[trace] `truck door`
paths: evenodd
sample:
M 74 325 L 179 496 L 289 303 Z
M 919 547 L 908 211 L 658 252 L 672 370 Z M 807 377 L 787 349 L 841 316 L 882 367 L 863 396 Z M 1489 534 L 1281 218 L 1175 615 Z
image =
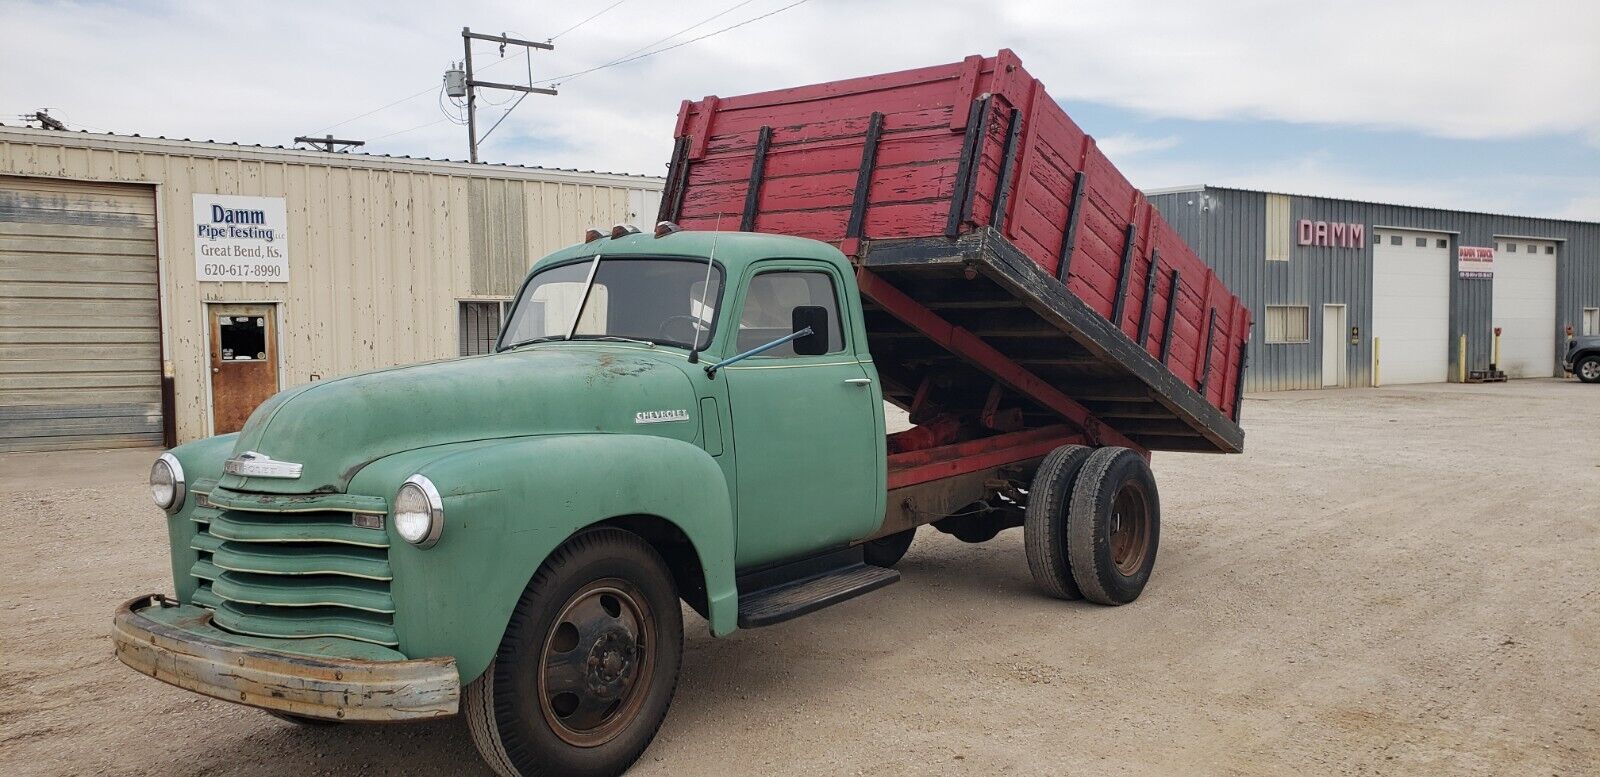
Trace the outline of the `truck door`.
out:
M 759 264 L 747 287 L 736 333 L 736 351 L 740 353 L 791 333 L 794 307 L 819 306 L 828 310 L 828 353 L 798 356 L 788 344 L 725 368 L 734 433 L 738 508 L 737 563 L 743 568 L 792 558 L 864 537 L 880 524 L 878 473 L 882 432 L 880 395 L 865 342 L 854 342 L 855 326 L 841 318 L 843 287 L 834 270 L 822 263 L 778 262 Z

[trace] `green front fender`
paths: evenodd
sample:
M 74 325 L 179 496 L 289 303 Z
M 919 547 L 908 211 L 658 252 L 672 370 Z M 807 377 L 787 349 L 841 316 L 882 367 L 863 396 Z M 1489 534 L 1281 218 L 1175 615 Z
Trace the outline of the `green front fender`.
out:
M 396 627 L 403 652 L 411 656 L 454 655 L 464 683 L 476 678 L 492 659 L 515 604 L 537 568 L 553 550 L 580 529 L 611 518 L 638 515 L 655 516 L 676 525 L 692 543 L 703 570 L 712 632 L 721 636 L 737 628 L 737 593 L 734 576 L 734 528 L 728 484 L 715 460 L 695 445 L 662 437 L 615 434 L 547 436 L 451 445 L 399 454 L 368 465 L 351 484 L 353 493 L 390 493 L 409 475 L 420 472 L 438 487 L 444 502 L 444 528 L 438 544 L 424 551 L 408 544 L 389 529 Z

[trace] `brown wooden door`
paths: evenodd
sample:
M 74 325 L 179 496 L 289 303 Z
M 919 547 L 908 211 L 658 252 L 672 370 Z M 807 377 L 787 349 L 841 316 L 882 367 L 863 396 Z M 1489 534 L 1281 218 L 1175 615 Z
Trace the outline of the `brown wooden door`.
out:
M 223 434 L 240 430 L 256 407 L 278 391 L 276 331 L 273 305 L 207 305 L 210 324 L 210 360 L 214 433 Z

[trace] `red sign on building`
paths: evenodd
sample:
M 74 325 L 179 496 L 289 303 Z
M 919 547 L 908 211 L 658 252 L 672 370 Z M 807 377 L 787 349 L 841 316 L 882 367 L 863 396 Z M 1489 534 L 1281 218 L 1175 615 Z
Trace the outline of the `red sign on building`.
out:
M 1465 279 L 1492 279 L 1494 275 L 1495 249 L 1490 247 L 1458 246 L 1458 259 L 1459 277 Z
M 1351 248 L 1363 248 L 1365 244 L 1365 228 L 1363 224 L 1353 223 L 1314 221 L 1301 218 L 1298 222 L 1298 245 L 1303 246 L 1317 246 Z

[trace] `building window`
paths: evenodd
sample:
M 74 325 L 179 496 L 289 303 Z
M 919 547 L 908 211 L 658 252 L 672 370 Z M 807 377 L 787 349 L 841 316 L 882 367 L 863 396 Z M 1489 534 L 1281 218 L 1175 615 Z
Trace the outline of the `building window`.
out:
M 1530 244 L 1526 246 L 1526 252 L 1532 254 L 1538 254 L 1537 246 Z
M 1398 235 L 1390 235 L 1390 244 L 1393 245 L 1398 246 L 1403 244 L 1402 236 Z
M 1546 254 L 1551 255 L 1555 254 L 1555 248 L 1552 244 L 1552 246 L 1546 246 L 1545 251 Z
M 1513 243 L 1506 244 L 1506 253 L 1517 253 L 1517 244 Z
M 1448 248 L 1448 240 L 1444 238 L 1438 238 L 1436 242 L 1436 248 Z
M 509 305 L 509 301 L 487 300 L 489 301 L 463 301 L 459 303 L 459 355 L 466 356 L 485 354 L 493 351 L 504 319 L 505 308 Z
M 1417 237 L 1415 240 L 1416 247 L 1421 248 L 1426 248 L 1428 240 L 1424 237 Z
M 1290 198 L 1285 195 L 1268 194 L 1266 200 L 1266 261 L 1288 261 L 1290 257 L 1290 249 L 1292 241 L 1292 223 L 1290 210 Z
M 1299 343 L 1309 343 L 1309 306 L 1282 306 L 1268 305 L 1266 309 L 1265 322 L 1265 332 L 1266 342 L 1270 344 Z
M 1600 308 L 1594 308 L 1592 307 L 1583 309 L 1582 320 L 1582 334 L 1586 336 L 1596 335 L 1600 335 Z

